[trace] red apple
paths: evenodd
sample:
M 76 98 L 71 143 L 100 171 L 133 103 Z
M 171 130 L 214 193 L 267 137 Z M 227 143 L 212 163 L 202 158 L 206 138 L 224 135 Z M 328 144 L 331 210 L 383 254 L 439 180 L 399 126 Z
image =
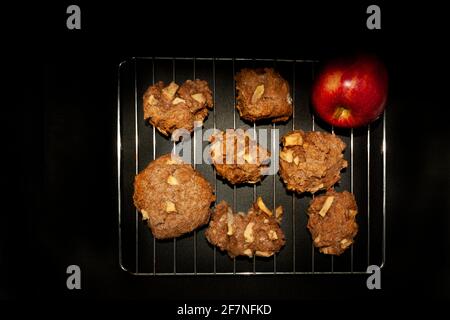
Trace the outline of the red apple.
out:
M 335 60 L 327 64 L 322 70 L 315 80 L 312 92 L 312 100 L 315 111 L 319 117 L 333 126 L 347 128 L 353 128 L 366 125 L 375 120 L 381 115 L 385 107 L 387 97 L 388 85 L 388 77 L 386 69 L 382 62 L 373 56 L 365 55 L 360 55 L 355 57 Z

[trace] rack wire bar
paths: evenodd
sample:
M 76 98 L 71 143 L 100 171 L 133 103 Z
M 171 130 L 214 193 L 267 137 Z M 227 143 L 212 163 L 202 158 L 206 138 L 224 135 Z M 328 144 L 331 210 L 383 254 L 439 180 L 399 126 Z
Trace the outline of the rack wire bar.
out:
M 177 80 L 178 60 L 182 64 L 192 62 L 191 76 L 195 79 L 199 73 L 197 69 L 199 64 L 211 75 L 213 98 L 213 109 L 208 117 L 212 117 L 211 127 L 226 130 L 222 123 L 218 122 L 216 103 L 224 104 L 226 100 L 218 98 L 217 88 L 218 80 L 222 85 L 225 79 L 217 78 L 217 65 L 221 68 L 228 67 L 233 76 L 232 82 L 234 98 L 228 106 L 220 105 L 232 117 L 233 129 L 237 127 L 236 95 L 234 78 L 236 63 L 252 66 L 255 62 L 264 63 L 270 66 L 286 65 L 285 77 L 292 77 L 291 88 L 294 109 L 290 130 L 310 128 L 314 131 L 319 129 L 335 133 L 334 127 L 327 128 L 313 115 L 308 101 L 302 101 L 301 88 L 297 88 L 297 76 L 306 69 L 297 68 L 300 66 L 309 68 L 311 76 L 304 77 L 313 81 L 317 60 L 305 60 L 202 57 L 137 57 L 121 62 L 118 67 L 117 138 L 118 243 L 119 264 L 122 269 L 138 276 L 161 276 L 244 275 L 285 275 L 296 274 L 300 275 L 313 274 L 366 274 L 367 266 L 378 263 L 381 268 L 385 265 L 386 249 L 386 162 L 387 148 L 386 113 L 376 122 L 362 130 L 350 129 L 342 134 L 349 138 L 349 168 L 341 174 L 349 176 L 349 189 L 359 200 L 364 199 L 364 204 L 359 205 L 360 231 L 350 249 L 341 257 L 333 257 L 329 260 L 316 259 L 317 254 L 311 240 L 309 244 L 297 236 L 296 224 L 307 221 L 306 211 L 298 210 L 296 203 L 307 204 L 311 197 L 299 197 L 286 191 L 288 201 L 283 201 L 277 198 L 278 175 L 262 180 L 271 194 L 259 193 L 264 197 L 271 198 L 274 210 L 278 204 L 292 208 L 292 217 L 286 222 L 292 234 L 292 247 L 284 258 L 289 260 L 291 270 L 279 269 L 279 264 L 284 266 L 282 257 L 273 256 L 273 269 L 269 272 L 266 264 L 271 261 L 257 260 L 254 256 L 249 271 L 237 271 L 236 266 L 237 257 L 228 265 L 219 264 L 218 255 L 226 255 L 212 246 L 206 247 L 199 246 L 199 241 L 206 241 L 202 233 L 195 231 L 191 234 L 173 241 L 172 269 L 158 270 L 157 266 L 160 258 L 157 249 L 158 240 L 153 237 L 146 243 L 140 235 L 150 232 L 142 222 L 137 210 L 132 205 L 132 181 L 142 165 L 141 153 L 139 151 L 139 137 L 151 137 L 151 159 L 156 159 L 157 146 L 157 130 L 152 126 L 143 126 L 139 115 L 140 101 L 143 93 L 138 89 L 156 83 L 155 67 L 163 61 L 172 62 L 172 81 Z M 216 177 L 215 169 L 213 169 L 213 184 L 216 197 L 219 190 L 218 183 L 226 193 L 221 196 L 231 202 L 236 211 L 238 193 L 243 189 L 225 184 Z M 177 243 L 188 243 L 192 243 L 192 271 L 185 272 L 186 264 L 182 262 L 187 253 L 177 249 Z M 148 63 L 152 74 L 146 79 L 151 79 L 151 83 L 145 84 L 139 82 L 137 75 L 140 71 L 137 62 Z M 199 270 L 198 259 L 204 259 L 206 249 L 211 250 L 208 256 L 213 258 L 210 271 Z M 311 251 L 310 266 L 306 269 L 298 267 L 305 266 L 304 261 L 297 262 L 297 253 Z M 207 164 L 197 165 L 196 159 L 199 146 L 195 138 L 198 133 L 194 129 L 193 149 L 194 161 L 193 166 L 197 169 Z M 336 264 L 345 254 L 350 262 L 346 270 L 342 270 Z M 309 113 L 309 123 L 295 124 L 300 113 Z M 253 189 L 252 199 L 245 199 L 249 205 L 257 198 L 257 185 L 244 187 Z M 146 251 L 153 255 L 148 264 L 140 264 Z M 275 131 L 271 132 L 271 152 L 276 148 Z M 379 189 L 373 187 L 373 182 L 378 178 L 382 184 Z M 177 258 L 184 267 L 177 272 Z M 258 124 L 252 124 L 255 138 Z M 286 124 L 272 125 L 268 128 L 275 129 Z M 124 85 L 124 81 L 132 78 L 134 82 Z M 331 265 L 321 265 L 328 260 Z M 223 272 L 224 266 L 232 267 Z M 176 142 L 171 149 L 175 152 Z M 381 167 L 377 166 L 377 161 L 382 163 Z M 381 140 L 381 146 L 376 145 Z M 382 226 L 377 230 L 376 225 Z

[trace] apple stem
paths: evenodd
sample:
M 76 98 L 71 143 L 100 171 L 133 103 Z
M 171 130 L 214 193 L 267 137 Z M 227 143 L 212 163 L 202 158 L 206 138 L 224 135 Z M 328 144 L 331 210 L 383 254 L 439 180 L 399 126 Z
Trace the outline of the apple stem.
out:
M 344 107 L 338 107 L 334 113 L 333 116 L 335 119 L 347 119 L 350 115 L 350 110 Z

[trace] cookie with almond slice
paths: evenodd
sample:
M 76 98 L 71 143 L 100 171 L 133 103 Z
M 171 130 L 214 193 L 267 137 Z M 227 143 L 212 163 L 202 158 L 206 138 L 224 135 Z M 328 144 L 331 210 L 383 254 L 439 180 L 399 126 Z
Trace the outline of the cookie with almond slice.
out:
M 224 132 L 218 131 L 210 137 L 210 154 L 212 163 L 216 170 L 217 174 L 222 177 L 233 185 L 246 183 L 253 184 L 261 181 L 265 175 L 267 175 L 270 163 L 270 152 L 258 144 L 247 132 L 242 129 L 228 129 Z
M 344 142 L 336 135 L 325 132 L 314 131 L 310 132 L 305 132 L 301 130 L 295 130 L 285 134 L 282 138 L 282 148 L 279 155 L 280 160 L 279 163 L 280 166 L 279 173 L 288 190 L 294 191 L 298 193 L 308 192 L 314 193 L 320 190 L 326 190 L 330 188 L 340 180 L 340 173 L 342 169 L 347 167 L 347 161 L 344 159 L 343 152 L 346 146 Z
M 174 238 L 194 230 L 208 222 L 210 215 L 210 205 L 215 199 L 212 186 L 203 176 L 190 165 L 185 163 L 177 156 L 170 154 L 166 154 L 153 161 L 135 177 L 133 198 L 136 208 L 141 212 L 143 220 L 147 220 L 147 223 L 155 238 L 161 239 Z
M 160 81 L 148 88 L 143 97 L 144 119 L 157 128 L 163 135 L 169 136 L 174 130 L 183 128 L 191 132 L 194 130 L 194 122 L 203 122 L 209 113 L 208 109 L 212 108 L 213 104 L 212 93 L 206 81 L 197 79 L 195 80 L 188 80 L 180 86 L 174 82 L 167 85 L 164 82 Z
M 223 201 L 217 205 L 214 211 L 210 222 L 205 234 L 206 238 L 212 245 L 217 246 L 221 251 L 226 251 L 231 258 L 238 256 L 244 256 L 251 257 L 255 256 L 264 257 L 268 257 L 272 256 L 281 250 L 285 243 L 285 236 L 280 226 L 283 210 L 282 206 L 277 207 L 274 212 L 265 205 L 260 196 L 247 213 L 241 212 L 235 213 L 227 203 Z
M 239 71 L 235 78 L 236 82 L 237 98 L 237 103 L 236 107 L 242 119 L 253 122 L 261 120 L 269 120 L 272 122 L 282 122 L 286 121 L 292 116 L 293 110 L 293 105 L 288 82 L 277 72 L 273 68 L 253 69 L 246 68 Z
M 358 231 L 358 226 L 355 218 L 358 212 L 358 210 L 354 195 L 347 191 L 341 192 L 337 192 L 331 189 L 324 194 L 317 196 L 312 200 L 308 209 L 308 214 L 309 218 L 307 226 L 311 234 L 313 242 L 315 247 L 319 248 L 319 251 L 325 254 L 336 255 L 340 255 L 354 242 L 354 238 Z

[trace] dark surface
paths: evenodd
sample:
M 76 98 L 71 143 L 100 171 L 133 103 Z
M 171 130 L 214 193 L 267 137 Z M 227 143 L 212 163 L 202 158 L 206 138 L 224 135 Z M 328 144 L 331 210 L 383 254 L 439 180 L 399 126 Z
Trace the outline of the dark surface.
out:
M 443 10 L 434 4 L 426 8 L 383 6 L 382 31 L 365 30 L 365 5 L 341 7 L 321 5 L 290 10 L 285 7 L 269 8 L 264 6 L 251 15 L 255 21 L 266 17 L 262 33 L 229 4 L 214 8 L 199 21 L 183 16 L 189 26 L 215 28 L 204 45 L 192 45 L 191 36 L 176 32 L 188 29 L 180 20 L 186 8 L 179 7 L 171 23 L 159 23 L 148 16 L 158 17 L 163 9 L 116 5 L 94 7 L 82 2 L 82 31 L 65 30 L 65 4 L 34 8 L 14 8 L 16 33 L 5 36 L 13 53 L 11 82 L 15 88 L 5 94 L 15 100 L 5 115 L 17 121 L 6 121 L 6 129 L 13 143 L 7 154 L 10 165 L 5 177 L 13 181 L 16 192 L 7 193 L 11 209 L 2 213 L 1 236 L 1 298 L 103 298 L 216 299 L 312 299 L 335 298 L 376 299 L 409 298 L 450 298 L 449 260 L 449 194 L 448 101 L 448 62 L 444 47 L 445 37 Z M 389 111 L 390 148 L 388 155 L 388 263 L 382 273 L 382 291 L 368 291 L 365 285 L 365 276 L 318 276 L 214 278 L 203 277 L 143 278 L 130 275 L 120 269 L 117 262 L 117 245 L 115 163 L 116 64 L 128 56 L 216 55 L 229 56 L 311 57 L 320 59 L 357 50 L 376 52 L 386 61 L 390 76 L 389 106 L 396 106 Z M 77 263 L 82 269 L 82 291 L 70 291 L 65 288 L 66 266 Z

